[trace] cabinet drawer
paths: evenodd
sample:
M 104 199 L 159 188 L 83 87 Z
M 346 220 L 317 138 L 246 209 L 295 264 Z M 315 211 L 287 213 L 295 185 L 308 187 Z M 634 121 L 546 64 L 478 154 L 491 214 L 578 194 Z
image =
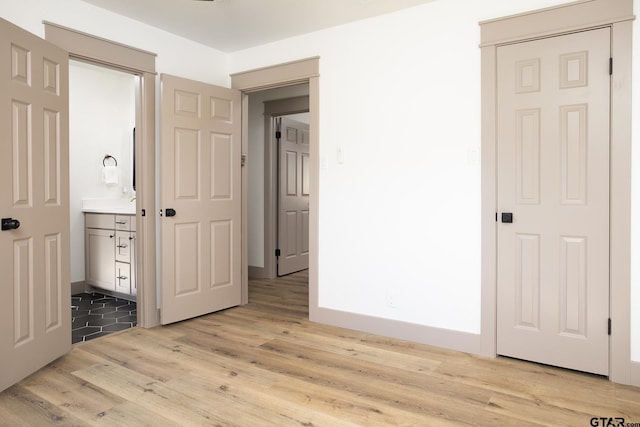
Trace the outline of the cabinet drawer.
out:
M 130 294 L 131 290 L 131 268 L 129 263 L 115 262 L 116 266 L 115 291 L 123 293 Z
M 135 220 L 133 216 L 131 215 L 116 215 L 115 218 L 115 228 L 118 230 L 135 230 Z M 133 229 L 132 227 L 133 224 Z
M 132 246 L 134 243 L 132 237 L 132 233 L 125 231 L 116 231 L 115 235 L 116 241 L 115 257 L 116 261 L 128 263 L 132 262 L 131 261 L 131 254 Z
M 85 224 L 87 228 L 114 229 L 114 215 L 110 214 L 103 214 L 85 213 Z

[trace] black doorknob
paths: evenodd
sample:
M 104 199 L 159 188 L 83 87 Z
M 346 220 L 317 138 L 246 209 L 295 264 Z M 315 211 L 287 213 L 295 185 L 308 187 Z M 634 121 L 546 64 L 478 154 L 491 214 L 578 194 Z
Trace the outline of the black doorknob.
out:
M 11 218 L 2 218 L 1 221 L 1 230 L 3 231 L 12 230 L 16 229 L 20 227 L 20 223 L 18 220 Z
M 513 223 L 513 214 L 511 213 L 506 213 L 506 212 L 501 214 L 501 222 L 504 223 Z
M 171 208 L 167 208 L 166 210 L 165 208 L 165 213 L 166 217 L 172 217 L 176 215 L 176 211 L 175 210 Z

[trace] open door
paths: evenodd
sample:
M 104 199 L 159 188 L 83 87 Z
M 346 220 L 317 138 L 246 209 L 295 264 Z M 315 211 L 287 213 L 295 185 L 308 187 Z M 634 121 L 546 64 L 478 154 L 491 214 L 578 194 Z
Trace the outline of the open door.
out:
M 168 324 L 238 305 L 241 301 L 241 96 L 238 91 L 167 75 L 161 75 L 161 210 L 162 283 L 161 324 Z
M 3 220 L 0 235 L 0 275 L 2 282 L 0 289 L 0 358 L 2 365 L 0 372 L 0 392 L 69 351 L 71 346 L 69 223 L 68 132 L 68 53 L 5 20 L 0 19 L 0 128 L 4 154 L 0 158 L 0 216 Z
M 278 197 L 279 208 L 278 219 L 278 247 L 279 251 L 277 269 L 278 276 L 282 276 L 309 268 L 309 193 L 310 189 L 309 176 L 309 125 L 283 117 L 278 119 L 280 132 L 279 146 Z

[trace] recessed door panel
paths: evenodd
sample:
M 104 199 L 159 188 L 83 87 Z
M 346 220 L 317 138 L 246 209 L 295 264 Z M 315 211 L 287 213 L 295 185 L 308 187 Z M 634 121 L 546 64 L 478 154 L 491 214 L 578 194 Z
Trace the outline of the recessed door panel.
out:
M 515 327 L 537 329 L 540 323 L 539 320 L 540 311 L 539 307 L 540 291 L 540 259 L 539 236 L 535 235 L 516 235 L 516 273 L 515 284 L 516 292 L 516 310 Z
M 560 306 L 560 332 L 587 339 L 586 328 L 588 314 L 587 309 L 587 239 L 583 237 L 574 237 L 562 236 L 560 241 L 561 246 L 560 253 L 561 258 L 560 271 L 560 287 L 561 291 Z
M 200 132 L 194 129 L 175 128 L 175 152 L 174 156 L 175 162 L 175 193 L 175 199 L 198 199 L 199 195 L 200 147 Z
M 573 204 L 582 205 L 586 204 L 587 184 L 587 104 L 567 106 L 560 106 L 560 134 L 561 154 L 562 202 L 566 204 Z
M 68 303 L 68 301 L 63 301 L 62 271 L 63 269 L 61 263 L 62 245 L 60 233 L 44 236 L 45 249 L 44 270 L 45 300 L 45 327 L 47 331 L 61 326 L 63 313 L 62 305 Z
M 12 80 L 19 82 L 31 87 L 31 74 L 32 70 L 31 63 L 32 65 L 31 52 L 27 49 L 15 44 L 11 44 L 11 60 Z
M 232 161 L 233 143 L 231 135 L 219 134 L 215 133 L 211 135 L 211 164 L 210 168 L 211 172 L 211 187 L 212 191 L 211 198 L 220 200 L 223 199 L 230 199 L 232 195 L 233 173 L 234 166 Z
M 47 92 L 54 95 L 59 95 L 60 91 L 60 64 L 46 58 L 43 58 L 43 89 Z
M 224 221 L 216 221 L 211 223 L 211 244 L 211 286 L 214 287 L 226 286 L 232 283 L 232 268 L 230 255 L 232 252 L 232 237 L 233 235 L 232 230 L 233 222 L 225 219 Z
M 175 244 L 176 250 L 175 273 L 175 296 L 181 296 L 199 291 L 201 287 L 200 278 L 200 261 L 201 257 L 200 242 L 200 227 L 198 223 L 184 223 L 175 225 Z
M 301 242 L 302 240 L 301 249 L 301 255 L 308 255 L 309 253 L 309 210 L 302 210 L 301 213 L 302 231 L 302 235 Z
M 284 242 L 284 250 L 282 255 L 285 257 L 295 257 L 298 253 L 297 241 L 298 239 L 298 211 L 290 211 L 284 213 L 284 236 L 285 234 Z
M 215 97 L 210 97 L 211 115 L 211 119 L 218 120 L 230 123 L 234 122 L 233 121 L 233 102 L 232 100 Z
M 307 153 L 303 153 L 301 158 L 302 162 L 301 166 L 302 168 L 302 187 L 301 194 L 304 196 L 310 196 L 310 172 L 309 174 L 310 168 L 310 158 L 308 152 Z
M 192 118 L 201 118 L 201 98 L 200 94 L 181 90 L 177 90 L 173 93 L 175 98 L 174 105 L 174 111 L 176 115 Z
M 59 119 L 60 116 L 58 112 L 44 109 L 44 133 L 43 137 L 44 151 L 44 203 L 47 205 L 59 205 L 61 201 L 59 200 L 60 188 L 60 142 Z
M 14 345 L 18 347 L 33 339 L 34 329 L 34 290 L 33 239 L 29 238 L 15 241 L 13 247 L 13 289 L 14 337 Z
M 26 103 L 14 100 L 12 103 L 12 130 L 13 182 L 13 202 L 15 206 L 31 206 L 32 152 L 33 131 L 32 126 L 32 106 Z
M 540 199 L 540 128 L 540 109 L 529 109 L 516 111 L 516 127 L 517 185 L 517 202 L 520 204 L 538 204 Z
M 285 179 L 286 181 L 286 195 L 289 196 L 294 196 L 294 197 L 298 195 L 298 153 L 294 151 L 287 151 L 285 157 L 285 162 L 284 167 L 286 171 Z

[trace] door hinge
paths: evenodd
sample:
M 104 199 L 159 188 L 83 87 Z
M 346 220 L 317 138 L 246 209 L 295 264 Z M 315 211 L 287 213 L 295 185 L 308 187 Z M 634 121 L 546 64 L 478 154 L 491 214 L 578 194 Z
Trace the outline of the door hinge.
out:
M 275 135 L 276 139 L 281 139 L 282 133 L 281 135 L 281 131 L 276 131 Z
M 246 162 L 247 155 L 246 154 L 242 154 L 241 157 L 241 167 L 244 167 Z
M 609 59 L 609 75 L 612 75 L 613 73 L 613 59 L 611 56 Z
M 275 251 L 275 255 L 276 257 L 280 257 L 281 256 L 281 252 L 280 249 L 276 249 Z
M 608 333 L 609 337 L 611 335 L 612 325 L 611 318 L 609 318 L 608 321 Z

